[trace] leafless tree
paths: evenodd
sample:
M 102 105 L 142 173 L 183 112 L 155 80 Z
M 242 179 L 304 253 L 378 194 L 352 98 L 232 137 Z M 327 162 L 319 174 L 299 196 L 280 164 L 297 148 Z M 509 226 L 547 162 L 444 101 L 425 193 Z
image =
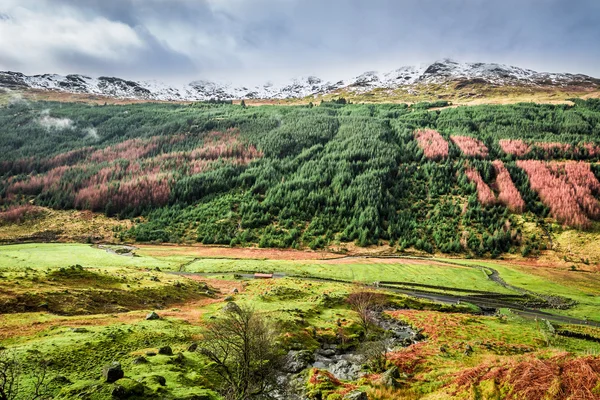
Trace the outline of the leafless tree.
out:
M 224 397 L 233 400 L 244 400 L 261 397 L 266 397 L 275 387 L 275 377 L 283 358 L 277 340 L 278 335 L 271 324 L 263 317 L 251 308 L 229 303 L 222 316 L 209 325 L 205 333 L 200 352 L 213 362 L 215 370 L 223 380 L 221 390 Z
M 21 366 L 15 353 L 11 351 L 4 349 L 0 351 L 0 400 L 8 400 L 17 399 L 20 391 L 21 376 L 22 374 Z
M 368 334 L 370 328 L 373 323 L 373 313 L 376 312 L 382 308 L 385 302 L 385 295 L 382 294 L 375 291 L 360 287 L 358 287 L 349 295 L 347 301 L 351 309 L 355 311 L 358 315 L 365 334 Z
M 380 340 L 366 342 L 362 343 L 359 349 L 359 354 L 361 354 L 364 360 L 364 363 L 374 372 L 378 373 L 387 370 L 389 355 L 394 345 L 394 340 L 391 338 L 385 338 Z
M 36 400 L 46 400 L 52 398 L 51 389 L 48 380 L 48 364 L 39 354 L 35 353 L 26 360 L 28 365 L 31 369 L 31 374 L 33 377 L 33 385 L 27 388 L 23 387 L 21 383 L 24 372 L 21 364 L 17 355 L 14 351 L 4 349 L 0 351 L 0 400 L 15 400 L 19 399 Z

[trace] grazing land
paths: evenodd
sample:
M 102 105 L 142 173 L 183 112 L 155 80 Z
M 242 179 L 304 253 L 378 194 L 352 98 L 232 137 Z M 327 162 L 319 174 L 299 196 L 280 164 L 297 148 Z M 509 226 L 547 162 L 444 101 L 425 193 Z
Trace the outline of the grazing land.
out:
M 596 310 L 600 286 L 596 271 L 572 271 L 558 266 L 542 268 L 524 262 L 429 258 L 352 257 L 331 253 L 197 246 L 107 246 L 53 243 L 0 246 L 0 337 L 2 361 L 18 362 L 22 398 L 29 398 L 43 370 L 46 398 L 219 399 L 222 392 L 213 364 L 200 350 L 207 327 L 222 316 L 224 306 L 234 303 L 268 317 L 279 333 L 277 339 L 281 353 L 315 355 L 292 372 L 281 373 L 289 387 L 283 398 L 336 399 L 361 390 L 371 399 L 470 398 L 475 392 L 486 398 L 500 392 L 515 398 L 537 399 L 548 381 L 560 386 L 552 398 L 586 398 L 584 392 L 596 396 L 598 378 L 591 378 L 588 372 L 599 373 L 597 355 L 600 350 L 600 319 Z M 372 322 L 371 333 L 363 331 L 360 315 L 348 300 L 362 292 L 374 292 L 383 297 L 380 317 Z M 406 339 L 397 339 L 378 368 L 360 347 L 392 329 L 407 330 Z M 551 295 L 577 301 L 564 309 L 547 308 L 522 294 Z M 101 368 L 117 361 L 126 376 L 109 384 Z M 276 273 L 272 279 L 254 279 L 255 272 Z M 519 373 L 531 369 L 545 378 Z M 561 316 L 572 317 L 571 324 L 560 320 Z M 159 319 L 146 319 L 153 310 Z M 583 384 L 574 385 L 574 379 L 585 379 Z M 324 356 L 329 349 L 338 356 Z M 494 270 L 505 285 L 493 277 Z

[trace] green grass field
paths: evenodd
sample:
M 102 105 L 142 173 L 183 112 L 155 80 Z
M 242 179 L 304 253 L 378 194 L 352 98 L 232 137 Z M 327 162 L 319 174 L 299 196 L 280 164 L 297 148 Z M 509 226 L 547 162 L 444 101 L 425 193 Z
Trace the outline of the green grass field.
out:
M 513 293 L 513 292 L 489 280 L 484 272 L 473 268 L 449 265 L 445 266 L 435 265 L 426 261 L 418 264 L 406 263 L 401 260 L 390 262 L 378 262 L 374 260 L 363 261 L 359 259 L 351 263 L 341 263 L 334 261 L 327 262 L 323 261 L 245 260 L 210 259 L 199 259 L 185 267 L 185 271 L 190 272 L 212 273 L 229 272 L 278 272 L 298 276 L 306 276 L 335 279 L 352 282 L 372 283 L 378 281 L 406 282 L 463 289 L 471 289 L 502 293 Z
M 9 268 L 52 268 L 65 267 L 70 265 L 79 264 L 85 267 L 99 267 L 103 268 L 122 267 L 128 267 L 174 269 L 191 258 L 183 256 L 177 256 L 157 258 L 147 256 L 141 257 L 132 257 L 115 254 L 99 248 L 84 244 L 21 244 L 0 246 L 0 269 Z
M 541 268 L 519 266 L 487 261 L 456 260 L 452 259 L 448 261 L 469 265 L 486 266 L 496 269 L 508 284 L 546 295 L 557 295 L 575 300 L 578 304 L 566 310 L 545 310 L 550 312 L 582 319 L 586 318 L 596 321 L 600 321 L 600 277 L 597 273 L 578 271 L 569 271 Z
M 444 260 L 363 258 L 330 260 L 279 260 L 198 258 L 190 252 L 167 252 L 165 256 L 123 256 L 84 244 L 25 244 L 0 247 L 0 305 L 19 305 L 22 297 L 31 303 L 31 311 L 0 314 L 0 346 L 6 347 L 24 362 L 23 388 L 30 388 L 35 374 L 28 360 L 37 355 L 52 361 L 48 376 L 61 378 L 54 399 L 84 398 L 110 400 L 115 385 L 102 382 L 100 375 L 102 366 L 113 361 L 121 362 L 126 377 L 120 384 L 144 385 L 144 398 L 217 400 L 215 380 L 209 362 L 198 353 L 186 351 L 191 342 L 202 342 L 203 328 L 220 315 L 229 295 L 239 305 L 249 305 L 276 325 L 281 334 L 281 347 L 314 350 L 324 343 L 338 343 L 340 331 L 344 333 L 344 346 L 360 342 L 360 321 L 346 301 L 347 296 L 359 287 L 351 283 L 305 280 L 302 276 L 330 278 L 352 282 L 395 281 L 506 293 L 512 292 L 489 279 L 479 265 L 495 269 L 510 284 L 540 293 L 570 297 L 580 302 L 574 309 L 559 311 L 564 315 L 598 317 L 598 284 L 593 273 L 528 269 L 508 263 L 471 260 L 447 260 L 465 265 L 443 264 Z M 545 321 L 522 318 L 506 310 L 495 316 L 474 315 L 469 305 L 445 305 L 385 291 L 387 297 L 390 317 L 406 322 L 426 334 L 426 339 L 412 346 L 392 351 L 393 363 L 404 373 L 404 386 L 396 390 L 384 389 L 369 378 L 352 383 L 367 390 L 371 399 L 471 398 L 468 390 L 456 398 L 454 382 L 458 374 L 471 368 L 510 368 L 519 362 L 536 364 L 537 360 L 583 357 L 600 353 L 600 343 L 553 334 Z M 292 276 L 281 279 L 259 280 L 235 278 L 234 272 L 283 272 Z M 188 272 L 210 273 L 208 277 L 196 276 L 192 279 L 167 273 L 182 268 Z M 589 326 L 571 328 L 599 338 L 600 330 Z M 166 345 L 172 348 L 174 355 L 147 355 Z M 155 308 L 162 319 L 148 322 L 145 315 Z M 166 387 L 156 383 L 154 375 L 166 378 Z M 145 363 L 137 364 L 133 361 L 140 356 L 147 358 Z M 48 301 L 50 308 L 39 308 L 42 301 Z M 78 263 L 85 268 L 65 268 Z

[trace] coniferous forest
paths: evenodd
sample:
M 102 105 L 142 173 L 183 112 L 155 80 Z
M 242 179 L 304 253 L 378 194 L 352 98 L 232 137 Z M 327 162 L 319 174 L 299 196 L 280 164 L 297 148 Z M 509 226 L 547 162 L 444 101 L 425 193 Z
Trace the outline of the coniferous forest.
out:
M 16 101 L 0 108 L 0 211 L 16 219 L 32 205 L 63 209 L 87 209 L 119 218 L 132 218 L 135 226 L 118 234 L 123 240 L 217 244 L 267 247 L 318 248 L 339 243 L 353 242 L 360 246 L 388 243 L 400 250 L 412 248 L 428 252 L 461 253 L 493 257 L 515 250 L 526 255 L 544 248 L 544 239 L 522 228 L 531 222 L 546 232 L 563 226 L 594 230 L 599 217 L 600 101 L 594 99 L 566 105 L 526 104 L 436 108 L 446 104 L 347 104 L 342 100 L 312 105 L 247 107 L 225 103 L 103 105 Z

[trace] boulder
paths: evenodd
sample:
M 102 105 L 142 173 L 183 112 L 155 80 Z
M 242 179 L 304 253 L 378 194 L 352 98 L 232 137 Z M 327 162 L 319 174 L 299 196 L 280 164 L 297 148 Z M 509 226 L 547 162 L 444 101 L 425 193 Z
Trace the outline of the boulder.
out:
M 225 312 L 232 312 L 239 311 L 240 309 L 238 305 L 234 302 L 229 302 L 223 307 L 222 311 Z
M 317 353 L 323 356 L 327 357 L 331 357 L 335 355 L 336 354 L 336 350 L 328 348 L 326 349 L 321 349 L 317 350 Z
M 71 328 L 71 331 L 74 333 L 85 333 L 90 332 L 85 328 L 81 327 L 77 327 L 75 328 Z
M 143 380 L 146 383 L 150 385 L 156 385 L 165 386 L 166 384 L 166 380 L 163 376 L 159 375 L 149 375 L 151 376 L 144 377 Z
M 142 356 L 138 356 L 131 362 L 136 365 L 143 364 L 149 363 L 148 362 L 146 358 Z
M 395 366 L 393 366 L 384 373 L 382 374 L 381 379 L 381 384 L 387 387 L 397 388 L 399 385 L 397 380 L 400 378 L 400 374 L 398 368 Z
M 344 400 L 368 400 L 368 397 L 366 393 L 361 391 L 352 391 L 344 396 L 343 399 Z
M 233 288 L 231 291 L 231 293 L 234 293 L 235 294 L 239 292 L 237 288 Z
M 129 378 L 119 379 L 115 385 L 112 391 L 112 397 L 120 399 L 126 399 L 135 396 L 140 396 L 144 394 L 144 385 L 141 383 Z
M 69 379 L 64 376 L 60 375 L 58 375 L 51 379 L 50 382 L 51 384 L 56 385 L 64 386 L 68 385 L 72 383 Z
M 307 350 L 290 350 L 284 359 L 283 368 L 284 371 L 290 373 L 297 373 L 303 370 L 311 365 L 314 361 L 314 357 L 313 353 Z
M 152 311 L 151 313 L 147 314 L 146 319 L 147 320 L 156 320 L 160 319 L 160 317 L 156 312 Z
M 229 302 L 230 302 L 234 301 L 234 297 L 232 296 L 226 296 L 224 300 L 224 301 Z
M 158 349 L 158 354 L 162 355 L 166 355 L 170 356 L 173 355 L 173 352 L 170 346 L 163 346 Z
M 466 356 L 470 356 L 473 352 L 474 351 L 471 345 L 469 344 L 468 343 L 465 347 L 464 354 Z
M 198 346 L 198 344 L 194 342 L 195 343 L 192 343 L 188 346 L 187 351 L 190 352 L 195 352 L 197 350 Z
M 168 363 L 173 364 L 181 364 L 184 362 L 185 358 L 185 357 L 181 352 L 176 354 L 172 359 L 168 361 Z
M 106 383 L 112 383 L 124 377 L 124 373 L 119 362 L 114 362 L 104 366 L 102 370 L 102 375 Z

